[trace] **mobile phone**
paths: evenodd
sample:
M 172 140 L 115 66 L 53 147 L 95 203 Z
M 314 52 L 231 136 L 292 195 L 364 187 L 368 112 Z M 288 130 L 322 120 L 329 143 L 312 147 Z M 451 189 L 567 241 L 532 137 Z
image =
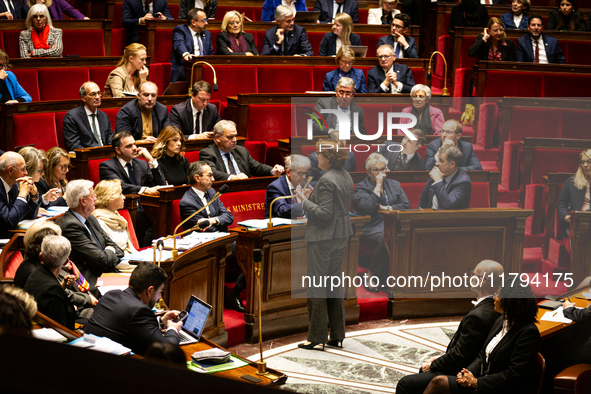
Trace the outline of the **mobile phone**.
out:
M 172 320 L 172 322 L 176 323 L 180 321 L 185 319 L 188 314 L 187 311 L 182 311 Z

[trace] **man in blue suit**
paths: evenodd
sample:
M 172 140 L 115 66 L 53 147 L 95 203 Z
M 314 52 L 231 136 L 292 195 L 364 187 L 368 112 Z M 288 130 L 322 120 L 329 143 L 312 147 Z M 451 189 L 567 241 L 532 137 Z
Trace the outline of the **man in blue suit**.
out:
M 7 0 L 5 1 L 0 1 L 0 19 L 5 19 L 9 20 L 18 19 L 26 19 L 28 13 L 29 7 L 26 0 Z M 7 8 L 6 4 L 8 2 L 8 8 Z
M 354 23 L 359 23 L 358 16 L 358 11 L 359 5 L 357 0 L 321 0 L 317 0 L 312 11 L 320 11 L 321 13 L 319 19 L 319 23 L 332 23 L 337 13 L 346 13 L 350 15 Z M 335 5 L 335 1 L 336 1 L 336 8 Z
M 99 87 L 96 83 L 90 81 L 84 83 L 79 90 L 80 97 L 84 104 L 67 112 L 63 121 L 63 131 L 66 148 L 69 151 L 80 148 L 103 146 L 111 143 L 112 134 L 111 127 L 111 123 L 107 114 L 97 109 L 102 103 L 102 93 Z
M 288 56 L 315 56 L 308 39 L 306 30 L 300 26 L 295 25 L 293 12 L 289 7 L 282 5 L 277 7 L 275 14 L 275 19 L 278 25 L 268 30 L 265 34 L 264 48 L 261 55 Z
M 436 164 L 439 153 L 444 146 L 457 146 L 462 154 L 462 159 L 458 163 L 458 167 L 466 171 L 478 171 L 483 169 L 480 162 L 473 150 L 472 144 L 461 140 L 460 139 L 462 135 L 462 124 L 456 120 L 452 119 L 445 122 L 442 127 L 441 139 L 435 140 L 428 144 L 425 156 L 425 170 L 430 171 Z
M 377 49 L 377 54 L 379 65 L 369 70 L 368 75 L 368 93 L 409 93 L 415 84 L 415 82 L 411 71 L 405 64 L 395 64 L 396 55 L 392 46 L 388 44 L 384 44 Z
M 406 14 L 401 13 L 394 16 L 391 26 L 391 35 L 380 37 L 377 45 L 377 49 L 382 45 L 386 44 L 390 45 L 394 48 L 394 52 L 397 58 L 419 58 L 418 54 L 416 40 L 412 37 L 407 35 L 411 22 L 410 17 Z
M 128 31 L 128 44 L 139 42 L 139 36 L 136 29 L 136 24 L 145 24 L 145 20 L 159 20 L 174 19 L 170 11 L 166 0 L 124 0 L 122 7 L 122 21 L 123 27 Z
M 267 188 L 265 198 L 265 218 L 269 218 L 269 210 L 271 202 L 276 198 L 295 194 L 294 191 L 297 187 L 303 187 L 310 169 L 310 160 L 303 156 L 295 154 L 285 158 L 285 175 L 280 177 L 271 183 Z M 281 199 L 274 202 L 272 208 L 272 218 L 278 217 L 288 219 L 295 219 L 303 215 L 302 204 L 296 197 L 286 199 Z M 306 195 L 310 194 L 312 189 L 308 187 Z
M 529 20 L 528 29 L 529 33 L 518 39 L 516 50 L 516 60 L 520 62 L 532 62 L 544 64 L 552 63 L 565 64 L 565 58 L 562 53 L 557 39 L 546 35 L 542 34 L 543 28 L 543 24 L 541 16 L 537 15 L 531 15 Z
M 0 238 L 10 238 L 9 231 L 17 228 L 19 222 L 25 219 L 35 219 L 37 216 L 37 211 L 41 201 L 39 194 L 35 185 L 31 178 L 27 176 L 26 163 L 22 156 L 15 152 L 6 152 L 0 158 Z
M 294 0 L 283 3 L 283 0 L 265 0 L 262 7 L 262 11 L 261 22 L 275 22 L 275 11 L 278 5 L 291 3 L 290 7 L 295 5 L 295 11 L 297 12 L 302 11 L 306 12 L 308 11 L 305 0 Z
M 457 163 L 461 163 L 462 159 L 462 153 L 457 147 L 448 145 L 443 147 L 439 152 L 439 156 L 435 167 L 431 170 L 429 174 L 431 178 L 424 187 L 420 197 L 419 208 L 424 208 L 443 209 L 448 210 L 469 208 L 471 196 L 471 180 L 465 171 L 460 168 Z
M 211 33 L 206 30 L 207 20 L 206 14 L 202 9 L 192 8 L 187 15 L 187 25 L 182 25 L 176 26 L 173 30 L 173 55 L 171 61 L 171 82 L 182 81 L 186 81 L 186 77 L 183 70 L 183 60 L 188 61 L 195 57 L 209 55 L 214 55 L 213 50 Z

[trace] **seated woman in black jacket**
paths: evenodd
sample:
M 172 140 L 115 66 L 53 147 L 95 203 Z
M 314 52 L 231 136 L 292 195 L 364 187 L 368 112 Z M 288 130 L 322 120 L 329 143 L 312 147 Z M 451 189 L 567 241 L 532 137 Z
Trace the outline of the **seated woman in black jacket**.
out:
M 499 61 L 515 61 L 516 59 L 515 47 L 512 40 L 507 39 L 502 22 L 499 18 L 491 17 L 487 26 L 482 33 L 477 36 L 476 40 L 467 53 L 471 57 L 476 57 L 480 60 Z
M 189 167 L 189 163 L 188 159 L 184 157 L 185 146 L 184 141 L 184 135 L 182 131 L 175 126 L 167 126 L 160 132 L 156 142 L 153 147 L 151 154 L 154 159 L 158 161 L 158 165 L 167 182 L 168 185 L 178 186 L 179 185 L 188 184 L 187 171 Z
M 238 11 L 233 10 L 226 13 L 223 19 L 221 27 L 221 31 L 216 38 L 217 46 L 216 55 L 239 55 L 254 56 L 259 54 L 258 50 L 254 42 L 254 38 L 252 34 L 244 32 L 242 16 Z
M 495 311 L 502 314 L 493 326 L 483 348 L 476 359 L 468 366 L 460 371 L 454 376 L 439 375 L 432 379 L 424 392 L 426 394 L 470 393 L 487 394 L 497 393 L 510 394 L 519 394 L 530 391 L 537 355 L 541 342 L 539 330 L 535 324 L 538 308 L 535 296 L 529 285 L 525 287 L 518 281 L 511 287 L 513 281 L 506 279 L 505 285 L 494 298 Z
M 546 30 L 575 31 L 585 31 L 586 27 L 582 15 L 579 10 L 576 0 L 561 0 L 558 10 L 551 11 L 546 28 Z

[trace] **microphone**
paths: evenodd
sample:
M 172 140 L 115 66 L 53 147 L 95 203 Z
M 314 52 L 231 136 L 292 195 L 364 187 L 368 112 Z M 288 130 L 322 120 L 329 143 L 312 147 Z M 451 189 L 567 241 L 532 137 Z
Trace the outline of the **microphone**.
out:
M 160 265 L 162 257 L 162 251 L 164 247 L 164 243 L 163 240 L 158 240 L 154 246 L 153 248 L 154 252 L 154 264 L 156 264 L 156 250 L 157 248 L 160 252 L 158 260 L 158 265 L 160 268 Z
M 209 226 L 209 222 L 207 221 L 203 221 L 199 223 L 199 227 L 200 229 L 204 229 L 208 227 Z
M 191 96 L 192 92 L 193 77 L 194 73 L 194 69 L 197 64 L 204 64 L 210 67 L 213 73 L 213 91 L 218 91 L 217 77 L 216 72 L 213 66 L 209 63 L 205 61 L 196 61 L 191 67 L 191 74 L 190 85 L 188 91 L 188 95 Z
M 253 252 L 253 260 L 255 263 L 259 263 L 262 262 L 263 255 L 262 254 L 262 250 L 260 249 L 254 249 Z
M 223 185 L 222 185 L 218 191 L 218 195 L 219 193 L 220 195 L 225 193 L 228 192 L 229 188 L 230 187 L 226 184 L 225 184 Z
M 156 244 L 156 248 L 160 250 L 161 252 L 164 247 L 164 243 L 163 240 L 158 240 Z

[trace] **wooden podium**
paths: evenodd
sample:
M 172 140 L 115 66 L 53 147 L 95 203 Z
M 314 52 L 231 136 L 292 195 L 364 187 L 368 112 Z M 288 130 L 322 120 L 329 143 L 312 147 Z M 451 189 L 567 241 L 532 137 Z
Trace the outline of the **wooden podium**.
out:
M 468 275 L 481 260 L 490 259 L 502 264 L 506 273 L 521 273 L 525 219 L 532 215 L 533 211 L 514 208 L 483 208 L 460 210 L 430 210 L 384 211 L 384 239 L 390 251 L 390 276 L 408 278 L 412 276 L 420 277 L 424 281 L 443 274 L 450 277 Z M 390 319 L 461 315 L 465 314 L 472 306 L 467 300 L 475 295 L 468 287 L 454 285 L 441 288 L 434 294 L 428 284 L 425 288 L 415 285 L 403 288 L 389 287 L 387 293 L 389 298 L 388 315 Z
M 571 213 L 570 232 L 570 244 L 571 248 L 570 261 L 570 268 L 565 271 L 572 273 L 573 283 L 573 288 L 578 286 L 581 281 L 591 274 L 591 212 L 587 211 L 576 211 Z
M 242 227 L 230 230 L 239 235 L 237 243 L 237 260 L 246 276 L 247 284 L 247 294 L 245 320 L 245 342 L 255 344 L 258 340 L 258 288 L 252 255 L 254 249 L 261 249 L 263 253 L 262 271 L 261 275 L 263 340 L 306 331 L 308 323 L 307 301 L 305 291 L 301 289 L 301 283 L 293 283 L 292 278 L 292 263 L 298 277 L 306 274 L 307 244 L 304 240 L 307 225 L 295 225 L 291 226 L 281 226 L 260 230 L 252 230 Z M 352 278 L 357 275 L 359 243 L 363 225 L 369 221 L 369 216 L 351 218 L 354 233 L 347 248 L 343 265 L 343 273 Z M 346 324 L 356 324 L 359 320 L 359 308 L 354 287 L 347 287 L 345 291 L 345 306 Z
M 161 263 L 162 268 L 166 271 L 169 277 L 165 290 L 163 298 L 170 309 L 184 310 L 191 295 L 195 295 L 213 307 L 205 326 L 203 336 L 222 346 L 227 347 L 228 337 L 223 319 L 225 260 L 231 253 L 231 246 L 238 236 L 233 234 L 197 246 L 181 254 L 174 260 L 168 260 Z

